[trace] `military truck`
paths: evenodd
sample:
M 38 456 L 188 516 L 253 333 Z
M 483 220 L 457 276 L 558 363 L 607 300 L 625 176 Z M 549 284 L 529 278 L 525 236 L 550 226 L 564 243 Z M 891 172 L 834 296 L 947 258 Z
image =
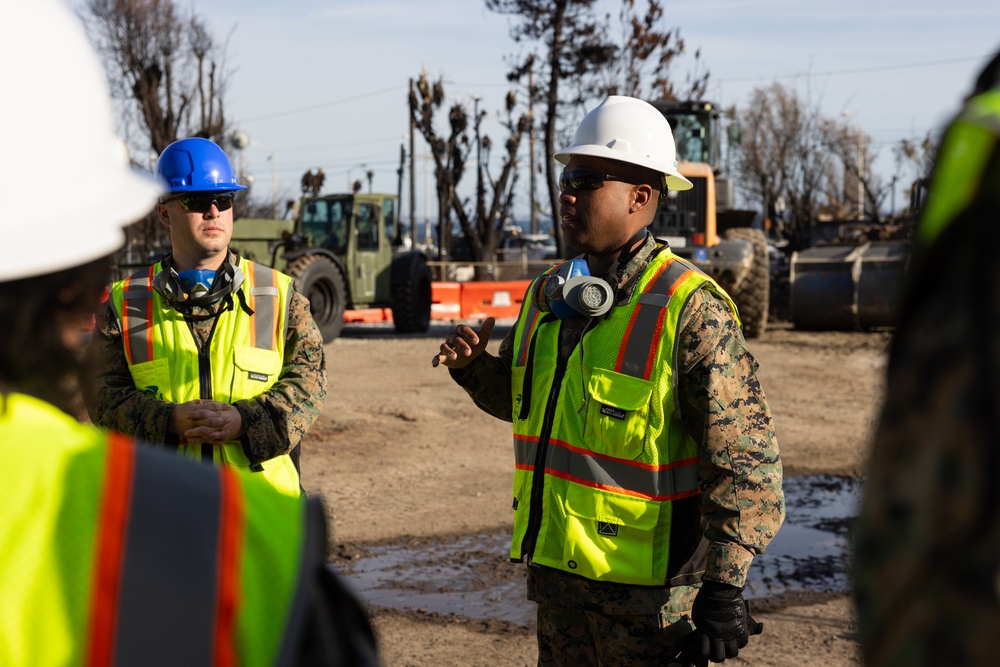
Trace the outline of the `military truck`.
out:
M 667 119 L 671 126 L 677 148 L 679 172 L 692 182 L 693 188 L 686 191 L 669 191 L 665 203 L 660 206 L 651 228 L 653 235 L 666 240 L 676 254 L 689 260 L 714 278 L 734 300 L 740 313 L 745 337 L 754 338 L 764 334 L 768 318 L 770 291 L 770 275 L 767 239 L 762 230 L 752 227 L 757 212 L 735 208 L 734 181 L 724 170 L 721 155 L 721 108 L 709 101 L 660 100 L 651 102 Z
M 341 331 L 346 309 L 390 308 L 396 331 L 400 333 L 426 332 L 429 328 L 431 313 L 431 276 L 425 255 L 419 251 L 400 251 L 401 238 L 396 194 L 353 193 L 305 197 L 300 201 L 297 216 L 289 220 L 243 218 L 235 221 L 231 248 L 244 257 L 280 270 L 294 279 L 296 289 L 309 299 L 312 313 L 326 343 L 332 341 Z

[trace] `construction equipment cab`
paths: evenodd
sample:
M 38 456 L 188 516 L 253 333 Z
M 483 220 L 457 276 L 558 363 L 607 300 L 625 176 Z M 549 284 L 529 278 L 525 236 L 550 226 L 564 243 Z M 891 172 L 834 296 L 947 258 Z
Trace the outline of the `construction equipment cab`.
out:
M 235 222 L 231 248 L 242 256 L 282 271 L 295 279 L 295 288 L 309 299 L 313 316 L 326 342 L 333 340 L 343 327 L 345 309 L 390 308 L 396 331 L 403 333 L 425 332 L 429 328 L 431 307 L 431 278 L 426 256 L 420 251 L 399 252 L 401 236 L 397 215 L 397 196 L 390 194 L 355 193 L 304 197 L 300 202 L 298 215 L 294 220 L 240 219 Z
M 714 102 L 661 100 L 649 102 L 667 118 L 673 132 L 679 164 L 678 171 L 692 183 L 693 188 L 683 191 L 669 190 L 650 228 L 656 237 L 666 240 L 675 254 L 691 261 L 715 279 L 733 299 L 739 310 L 745 337 L 752 338 L 763 335 L 768 320 L 770 289 L 769 257 L 766 237 L 762 230 L 752 226 L 758 215 L 756 211 L 736 209 L 734 181 L 724 168 L 721 152 L 721 110 Z

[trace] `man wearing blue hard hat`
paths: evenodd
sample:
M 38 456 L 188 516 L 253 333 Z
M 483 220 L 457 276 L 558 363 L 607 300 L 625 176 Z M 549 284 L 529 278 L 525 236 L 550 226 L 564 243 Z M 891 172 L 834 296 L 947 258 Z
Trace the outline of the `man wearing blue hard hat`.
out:
M 158 158 L 157 173 L 167 188 L 155 210 L 160 222 L 169 229 L 172 250 L 161 261 L 114 284 L 106 307 L 99 312 L 94 340 L 87 353 L 102 371 L 88 394 L 88 407 L 93 422 L 176 451 L 189 458 L 243 468 L 259 473 L 276 488 L 291 495 L 300 494 L 299 456 L 301 439 L 320 412 L 326 395 L 327 374 L 321 335 L 311 315 L 307 298 L 296 292 L 290 276 L 233 254 L 228 247 L 233 231 L 233 206 L 236 195 L 247 188 L 240 184 L 223 149 L 206 138 L 184 138 L 169 145 Z

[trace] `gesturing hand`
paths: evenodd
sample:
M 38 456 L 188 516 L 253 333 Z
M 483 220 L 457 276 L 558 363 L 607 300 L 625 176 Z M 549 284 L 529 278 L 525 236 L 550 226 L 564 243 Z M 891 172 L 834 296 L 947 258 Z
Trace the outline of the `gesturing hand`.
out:
M 433 357 L 431 366 L 436 367 L 441 364 L 453 369 L 464 368 L 483 352 L 487 345 L 495 323 L 495 318 L 490 317 L 485 319 L 477 332 L 467 325 L 458 325 L 455 330 L 449 333 L 440 347 L 440 352 Z

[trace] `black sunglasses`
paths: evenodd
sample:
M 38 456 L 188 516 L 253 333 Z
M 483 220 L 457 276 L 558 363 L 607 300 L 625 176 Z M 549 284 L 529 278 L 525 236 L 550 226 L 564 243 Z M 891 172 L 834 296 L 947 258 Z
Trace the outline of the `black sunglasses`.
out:
M 602 186 L 605 181 L 617 181 L 632 184 L 637 184 L 637 182 L 610 174 L 580 170 L 574 171 L 564 171 L 560 174 L 559 181 L 560 190 L 566 190 L 569 188 L 579 191 L 595 190 Z
M 184 210 L 188 212 L 207 213 L 213 204 L 214 204 L 220 212 L 232 208 L 236 194 L 232 192 L 215 193 L 209 192 L 197 192 L 193 193 L 184 193 L 162 198 L 159 202 L 165 204 L 176 200 Z

